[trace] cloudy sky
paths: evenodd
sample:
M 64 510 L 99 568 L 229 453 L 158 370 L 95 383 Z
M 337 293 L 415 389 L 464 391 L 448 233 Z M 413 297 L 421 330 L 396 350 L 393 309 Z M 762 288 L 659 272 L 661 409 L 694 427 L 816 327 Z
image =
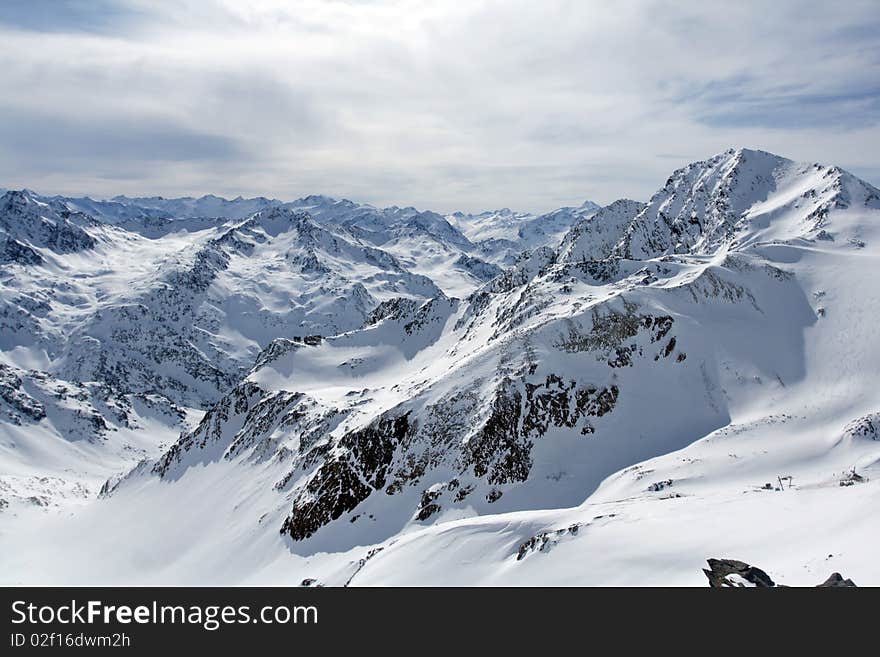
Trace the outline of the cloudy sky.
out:
M 737 2 L 442 0 L 316 0 L 239 2 L 234 0 L 2 0 L 0 12 L 0 187 L 27 187 L 49 194 L 267 195 L 285 200 L 316 192 L 384 205 L 411 205 L 444 211 L 509 207 L 532 211 L 621 197 L 647 198 L 676 167 L 737 145 L 762 148 L 798 159 L 838 164 L 876 184 L 880 183 L 880 17 L 876 0 L 837 2 Z

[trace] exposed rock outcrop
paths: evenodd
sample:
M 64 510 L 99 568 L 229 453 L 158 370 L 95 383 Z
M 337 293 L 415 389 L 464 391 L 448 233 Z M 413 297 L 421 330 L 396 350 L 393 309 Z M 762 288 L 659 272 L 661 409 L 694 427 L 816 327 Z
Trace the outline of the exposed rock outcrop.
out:
M 702 569 L 709 581 L 709 586 L 715 588 L 726 588 L 753 587 L 760 588 L 781 587 L 785 585 L 775 583 L 767 573 L 761 569 L 738 560 L 709 558 L 707 562 L 710 568 Z M 843 578 L 840 574 L 835 572 L 830 575 L 827 579 L 816 587 L 855 587 L 856 585 L 852 580 Z

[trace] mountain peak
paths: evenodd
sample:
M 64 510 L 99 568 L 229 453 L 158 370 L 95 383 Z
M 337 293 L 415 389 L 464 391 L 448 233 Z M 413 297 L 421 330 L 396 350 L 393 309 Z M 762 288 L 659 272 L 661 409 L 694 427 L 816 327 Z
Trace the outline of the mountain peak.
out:
M 7 242 L 10 240 L 16 244 L 16 252 L 20 254 L 27 253 L 26 258 L 16 258 L 15 261 L 25 264 L 36 264 L 43 261 L 34 249 L 46 248 L 56 253 L 70 253 L 93 248 L 96 242 L 84 229 L 67 218 L 72 214 L 62 208 L 60 213 L 48 203 L 37 199 L 28 189 L 7 191 L 0 199 L 0 232 L 5 233 Z
M 337 202 L 335 198 L 329 196 L 318 194 L 312 194 L 296 200 L 293 204 L 302 205 L 331 205 Z
M 22 207 L 29 204 L 35 203 L 34 194 L 25 188 L 20 190 L 9 190 L 0 197 L 0 201 L 5 205 L 18 206 Z
M 621 239 L 634 219 L 645 207 L 644 203 L 628 199 L 618 199 L 610 204 L 584 216 L 574 223 L 560 244 L 557 261 L 564 262 L 599 261 L 608 258 Z
M 738 147 L 705 160 L 694 162 L 675 171 L 639 215 L 616 250 L 617 255 L 632 259 L 644 259 L 670 253 L 712 253 L 723 244 L 744 239 L 778 239 L 807 238 L 824 228 L 832 211 L 844 210 L 855 204 L 880 203 L 880 194 L 873 187 L 836 167 L 797 162 L 766 151 Z
M 253 214 L 243 225 L 249 227 L 260 227 L 273 237 L 288 231 L 294 227 L 302 233 L 310 234 L 320 228 L 314 221 L 310 213 L 302 209 L 291 208 L 280 204 L 275 204 Z

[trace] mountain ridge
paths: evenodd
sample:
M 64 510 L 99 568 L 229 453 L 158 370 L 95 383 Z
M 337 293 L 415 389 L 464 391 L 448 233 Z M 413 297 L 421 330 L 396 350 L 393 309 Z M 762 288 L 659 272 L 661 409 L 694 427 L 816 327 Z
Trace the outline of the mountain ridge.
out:
M 668 508 L 677 503 L 705 522 L 719 501 L 736 511 L 728 521 L 740 533 L 759 506 L 800 538 L 799 560 L 812 548 L 828 552 L 800 529 L 806 515 L 784 516 L 785 499 L 809 499 L 824 517 L 838 508 L 850 519 L 877 497 L 872 478 L 880 459 L 870 428 L 880 400 L 870 386 L 878 352 L 870 323 L 880 310 L 880 299 L 865 285 L 878 261 L 880 191 L 839 168 L 798 163 L 761 151 L 734 149 L 678 169 L 647 203 L 622 199 L 603 207 L 564 208 L 560 241 L 531 245 L 530 217 L 508 213 L 520 242 L 462 231 L 467 218 L 397 208 L 374 211 L 313 196 L 296 208 L 275 205 L 225 225 L 148 237 L 110 225 L 83 227 L 100 248 L 156 248 L 160 275 L 154 313 L 178 306 L 186 326 L 196 307 L 206 311 L 192 335 L 180 329 L 181 351 L 214 366 L 220 349 L 237 363 L 212 398 L 196 408 L 163 380 L 130 392 L 106 381 L 118 418 L 102 412 L 101 395 L 70 390 L 107 422 L 106 435 L 140 435 L 118 423 L 162 425 L 163 446 L 137 445 L 143 460 L 126 474 L 101 470 L 88 481 L 110 514 L 87 513 L 95 528 L 128 511 L 146 512 L 173 490 L 187 500 L 173 526 L 208 510 L 190 491 L 226 491 L 238 502 L 219 504 L 191 545 L 222 541 L 294 578 L 351 584 L 350 561 L 372 554 L 355 572 L 360 583 L 554 581 L 571 567 L 582 582 L 596 582 L 596 574 L 572 561 L 581 549 L 613 571 L 613 558 L 596 551 L 626 541 L 620 553 L 655 563 L 637 547 L 647 536 L 616 519 L 635 519 L 681 545 L 691 562 L 721 549 L 697 526 L 687 538 L 670 538 L 683 521 Z M 325 277 L 340 276 L 329 296 L 363 302 L 342 324 L 279 323 L 238 352 L 218 340 L 259 309 L 276 305 L 294 290 L 326 299 Z M 3 293 L 5 327 L 19 321 L 19 336 L 52 324 L 58 301 L 32 279 L 48 266 L 21 261 Z M 23 339 L 3 345 L 5 403 L 26 423 L 47 427 L 48 399 L 34 387 L 23 353 L 31 349 Z M 866 582 L 876 577 L 855 542 L 864 529 L 845 530 L 846 572 Z M 768 498 L 764 482 L 794 473 L 793 497 Z M 484 274 L 463 288 L 461 274 L 440 266 L 469 259 Z M 258 581 L 272 572 L 234 564 L 234 581 Z M 144 354 L 175 341 L 163 334 L 146 344 Z M 765 543 L 727 538 L 746 549 L 772 551 Z M 682 559 L 656 556 L 676 572 L 688 572 Z M 507 243 L 487 256 L 480 245 L 495 238 Z M 186 248 L 169 261 L 164 239 Z M 431 564 L 419 572 L 414 551 L 430 555 Z M 22 238 L 47 263 L 56 256 Z M 169 305 L 183 289 L 197 301 Z M 126 313 L 152 307 L 136 297 Z M 191 562 L 168 556 L 175 573 Z M 444 535 L 463 538 L 443 551 Z M 134 352 L 128 342 L 111 353 Z M 199 246 L 195 261 L 181 255 Z M 126 280 L 144 282 L 141 269 Z

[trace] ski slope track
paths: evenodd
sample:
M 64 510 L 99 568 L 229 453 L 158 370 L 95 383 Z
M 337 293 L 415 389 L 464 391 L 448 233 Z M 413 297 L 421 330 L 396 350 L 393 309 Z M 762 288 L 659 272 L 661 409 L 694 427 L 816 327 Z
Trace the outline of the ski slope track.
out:
M 705 559 L 722 556 L 757 564 L 788 585 L 815 585 L 837 570 L 861 585 L 880 583 L 873 547 L 880 536 L 875 510 L 880 502 L 880 190 L 837 167 L 792 161 L 760 150 L 733 149 L 677 170 L 647 202 L 622 199 L 602 208 L 590 202 L 541 215 L 502 210 L 477 215 L 367 206 L 317 195 L 289 202 L 268 199 L 63 198 L 10 190 L 0 200 L 0 579 L 4 584 L 539 585 L 706 585 Z

